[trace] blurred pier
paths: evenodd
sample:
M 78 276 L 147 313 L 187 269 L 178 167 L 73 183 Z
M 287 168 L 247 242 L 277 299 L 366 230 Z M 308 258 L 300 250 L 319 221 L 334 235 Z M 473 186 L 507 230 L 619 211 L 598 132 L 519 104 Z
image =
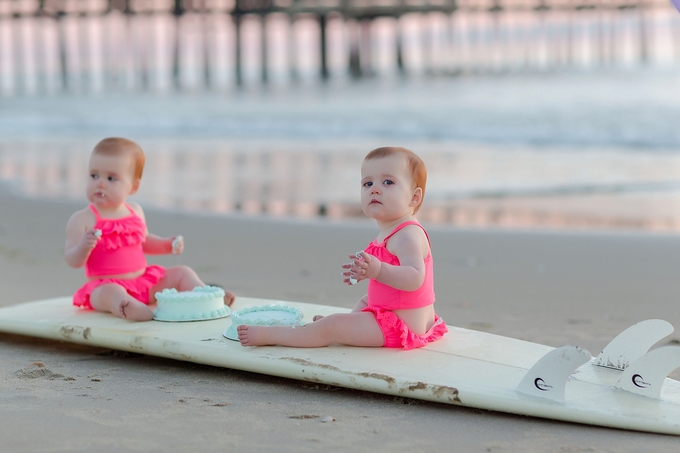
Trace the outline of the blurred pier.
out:
M 660 62 L 677 64 L 680 60 L 680 18 L 667 0 L 0 0 L 0 94 L 72 91 L 100 91 L 114 88 L 151 90 L 216 89 L 257 85 L 378 76 L 423 75 L 452 75 L 468 73 L 502 73 L 584 67 L 634 65 Z

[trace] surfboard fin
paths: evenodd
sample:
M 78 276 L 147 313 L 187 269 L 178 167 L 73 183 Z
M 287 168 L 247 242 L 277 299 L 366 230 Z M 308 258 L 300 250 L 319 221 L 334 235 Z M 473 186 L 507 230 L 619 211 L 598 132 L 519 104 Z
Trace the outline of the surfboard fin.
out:
M 660 399 L 661 389 L 665 379 L 672 371 L 680 367 L 680 347 L 674 346 L 667 346 L 655 349 L 645 354 L 627 367 L 614 385 L 615 388 L 650 398 Z
M 624 370 L 631 364 L 647 353 L 654 344 L 665 337 L 671 334 L 674 330 L 673 326 L 666 321 L 658 319 L 652 319 L 640 322 L 626 329 L 613 339 L 602 351 L 593 362 L 593 365 L 620 370 Z
M 559 402 L 565 402 L 565 389 L 568 378 L 578 367 L 588 362 L 592 358 L 590 353 L 586 350 L 579 347 L 571 346 L 563 346 L 552 351 L 541 358 L 526 374 L 516 389 L 518 392 Z

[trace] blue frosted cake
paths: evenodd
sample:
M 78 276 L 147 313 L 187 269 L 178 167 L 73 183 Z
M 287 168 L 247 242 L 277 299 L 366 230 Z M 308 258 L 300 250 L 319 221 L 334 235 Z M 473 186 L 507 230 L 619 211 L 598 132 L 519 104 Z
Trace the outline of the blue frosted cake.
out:
M 224 305 L 224 297 L 225 293 L 223 289 L 215 286 L 195 287 L 192 291 L 184 291 L 180 292 L 175 289 L 165 289 L 155 294 L 158 306 L 154 313 L 154 319 L 161 321 L 192 321 L 216 319 L 228 316 L 230 312 L 229 308 Z
M 292 326 L 300 324 L 304 315 L 299 309 L 284 305 L 265 305 L 261 306 L 248 307 L 235 311 L 231 315 L 231 326 L 224 332 L 224 336 L 233 340 L 238 340 L 238 334 L 236 330 L 239 325 L 276 326 Z

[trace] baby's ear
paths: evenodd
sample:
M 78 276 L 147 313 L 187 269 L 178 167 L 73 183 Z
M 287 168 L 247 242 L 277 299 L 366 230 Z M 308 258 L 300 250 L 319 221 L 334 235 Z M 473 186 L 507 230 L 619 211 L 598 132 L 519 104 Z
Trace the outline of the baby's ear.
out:
M 409 205 L 415 208 L 419 206 L 422 201 L 423 197 L 423 192 L 421 187 L 416 187 L 414 190 L 411 201 Z
M 141 181 L 140 179 L 136 179 L 133 183 L 131 190 L 130 195 L 133 195 L 138 191 Z

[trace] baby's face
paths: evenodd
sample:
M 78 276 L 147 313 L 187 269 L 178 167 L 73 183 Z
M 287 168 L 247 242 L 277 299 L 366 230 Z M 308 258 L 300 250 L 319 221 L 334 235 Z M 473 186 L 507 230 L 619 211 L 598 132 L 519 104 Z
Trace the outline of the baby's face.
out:
M 384 157 L 367 160 L 362 164 L 362 188 L 361 197 L 362 209 L 366 215 L 377 220 L 386 222 L 398 219 L 413 214 L 414 208 L 413 204 L 414 188 L 410 169 L 406 157 L 399 154 L 395 154 Z
M 134 165 L 132 158 L 128 155 L 120 156 L 114 156 L 99 154 L 93 154 L 90 159 L 89 166 L 89 177 L 87 187 L 87 199 L 98 207 L 105 208 L 116 208 L 125 202 L 126 198 L 137 190 L 139 182 L 133 179 Z

